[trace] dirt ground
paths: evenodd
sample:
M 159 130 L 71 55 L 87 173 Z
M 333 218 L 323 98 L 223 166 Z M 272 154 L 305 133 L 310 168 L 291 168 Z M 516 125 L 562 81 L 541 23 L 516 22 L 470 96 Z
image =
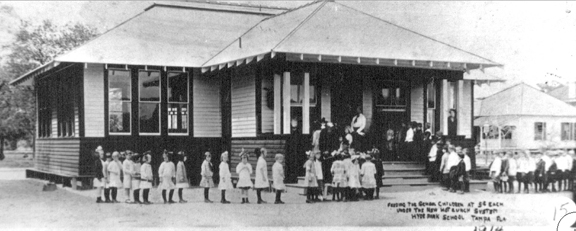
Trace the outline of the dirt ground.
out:
M 150 228 L 171 227 L 177 229 L 193 227 L 203 228 L 242 227 L 281 227 L 285 230 L 289 227 L 302 226 L 319 228 L 325 226 L 348 227 L 352 226 L 389 227 L 403 227 L 407 230 L 473 230 L 477 226 L 513 227 L 518 226 L 531 227 L 535 230 L 553 230 L 556 223 L 553 219 L 555 208 L 569 200 L 572 194 L 567 192 L 543 194 L 496 194 L 489 192 L 478 191 L 463 195 L 454 194 L 437 189 L 409 192 L 381 193 L 381 200 L 353 202 L 327 202 L 308 204 L 304 202 L 305 197 L 298 195 L 294 190 L 282 195 L 286 205 L 266 204 L 257 205 L 255 191 L 250 191 L 250 204 L 240 204 L 239 191 L 235 190 L 227 193 L 227 198 L 234 203 L 225 205 L 219 203 L 207 204 L 203 202 L 203 191 L 199 188 L 186 189 L 184 195 L 189 203 L 166 205 L 161 202 L 160 192 L 156 189 L 151 190 L 151 199 L 154 205 L 110 204 L 95 204 L 95 190 L 74 191 L 59 186 L 56 191 L 42 192 L 44 182 L 31 179 L 8 180 L 0 178 L 0 229 L 8 230 L 38 228 L 53 230 L 70 229 L 97 229 Z M 492 220 L 488 222 L 473 221 L 470 213 L 446 213 L 456 218 L 460 214 L 463 220 L 421 219 L 412 217 L 415 213 L 403 213 L 398 211 L 403 202 L 409 208 L 408 202 L 414 202 L 421 209 L 426 204 L 451 202 L 452 208 L 463 209 L 472 201 L 476 204 L 472 207 L 477 208 L 482 201 L 491 202 L 495 205 L 491 207 L 482 206 L 496 212 L 486 216 Z M 209 197 L 214 201 L 220 201 L 220 192 L 213 188 Z M 274 194 L 264 193 L 263 198 L 271 203 L 274 199 Z M 119 190 L 118 201 L 125 201 L 124 190 Z M 567 210 L 576 211 L 576 207 L 572 203 Z M 505 221 L 497 221 L 496 216 L 504 217 Z M 7 171 L 0 171 L 1 176 Z

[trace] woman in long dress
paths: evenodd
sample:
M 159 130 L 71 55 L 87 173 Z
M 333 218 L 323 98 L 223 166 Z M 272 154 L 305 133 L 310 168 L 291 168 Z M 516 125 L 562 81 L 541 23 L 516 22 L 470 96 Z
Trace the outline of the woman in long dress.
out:
M 231 179 L 231 175 L 227 161 L 228 161 L 228 153 L 226 150 L 221 156 L 221 162 L 219 166 L 219 175 L 220 179 L 218 188 L 221 190 L 221 203 L 224 204 L 228 204 L 231 202 L 226 200 L 226 190 L 230 190 L 234 188 L 233 187 Z
M 236 187 L 241 189 L 242 204 L 247 203 L 249 203 L 248 196 L 248 189 L 252 188 L 253 186 L 252 182 L 250 177 L 252 173 L 252 167 L 250 163 L 248 163 L 248 154 L 246 154 L 243 148 L 241 154 L 240 152 L 241 161 L 236 167 L 236 172 L 239 176 L 239 179 Z

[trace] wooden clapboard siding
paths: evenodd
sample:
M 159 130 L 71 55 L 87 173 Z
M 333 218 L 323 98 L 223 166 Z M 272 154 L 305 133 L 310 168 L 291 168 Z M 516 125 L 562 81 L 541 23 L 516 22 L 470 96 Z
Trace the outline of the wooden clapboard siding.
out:
M 35 168 L 39 170 L 57 174 L 74 176 L 79 175 L 80 139 L 40 139 L 36 141 L 36 149 Z
M 273 90 L 274 88 L 272 76 L 266 76 L 262 78 L 262 82 L 261 107 L 261 133 L 274 133 L 274 105 L 269 105 L 273 107 L 271 108 L 269 107 L 268 102 L 268 97 L 273 98 Z
M 210 76 L 194 75 L 193 78 L 193 117 L 194 128 L 193 129 L 194 137 L 222 137 L 222 119 L 221 110 L 220 89 L 221 81 L 219 77 L 215 76 Z
M 84 82 L 83 86 L 84 98 L 84 137 L 104 137 L 105 133 L 105 100 L 104 93 L 105 95 L 104 84 L 104 69 L 103 65 L 91 64 L 86 68 L 84 70 Z
M 252 69 L 244 68 L 233 72 L 231 79 L 231 88 L 232 95 L 231 99 L 232 105 L 232 120 L 232 137 L 256 137 L 256 90 L 255 75 Z
M 472 102 L 472 81 L 462 81 L 461 88 L 458 90 L 463 92 L 458 96 L 462 98 L 458 98 L 459 104 L 458 113 L 457 118 L 458 116 L 458 135 L 463 135 L 467 138 L 472 138 L 472 122 L 473 124 L 472 117 L 472 104 L 469 102 Z
M 418 84 L 412 86 L 412 88 L 410 92 L 410 115 L 411 121 L 415 121 L 419 123 L 423 123 L 424 117 L 424 87 L 422 83 L 418 83 Z
M 239 155 L 243 147 L 250 155 L 248 161 L 252 166 L 254 171 L 256 167 L 257 159 L 253 151 L 257 148 L 266 148 L 268 152 L 266 159 L 268 168 L 268 175 L 271 180 L 272 174 L 272 166 L 275 161 L 275 155 L 279 153 L 284 155 L 285 151 L 285 140 L 264 140 L 250 139 L 246 140 L 244 139 L 242 140 L 232 140 L 231 143 L 230 168 L 230 170 L 233 176 L 237 176 L 236 171 L 236 166 L 241 160 Z M 251 175 L 254 176 L 255 172 Z
M 51 104 L 52 110 L 52 119 L 51 124 L 52 128 L 51 129 L 51 133 L 50 137 L 58 137 L 58 127 L 57 108 L 57 103 L 55 98 L 54 96 L 53 103 Z
M 365 132 L 369 132 L 372 121 L 373 115 L 373 92 L 372 90 L 373 82 L 371 78 L 365 78 L 363 82 L 363 108 L 362 112 L 366 118 L 366 125 L 364 131 Z

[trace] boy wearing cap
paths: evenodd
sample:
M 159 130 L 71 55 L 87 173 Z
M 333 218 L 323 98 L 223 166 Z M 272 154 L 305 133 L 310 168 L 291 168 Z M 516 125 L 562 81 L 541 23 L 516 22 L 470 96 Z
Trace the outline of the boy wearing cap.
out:
M 102 203 L 105 201 L 102 201 L 101 197 L 105 179 L 104 178 L 104 170 L 103 166 L 104 162 L 104 154 L 101 146 L 97 146 L 99 147 L 94 151 L 94 159 L 93 172 L 95 177 L 93 181 L 93 185 L 97 188 L 97 198 L 96 203 Z
M 276 162 L 274 164 L 272 168 L 273 180 L 273 184 L 274 188 L 276 191 L 276 196 L 274 204 L 284 204 L 284 203 L 281 199 L 281 193 L 286 190 L 286 187 L 284 183 L 284 177 L 285 179 L 283 164 L 284 160 L 284 156 L 281 154 L 276 154 L 275 157 Z

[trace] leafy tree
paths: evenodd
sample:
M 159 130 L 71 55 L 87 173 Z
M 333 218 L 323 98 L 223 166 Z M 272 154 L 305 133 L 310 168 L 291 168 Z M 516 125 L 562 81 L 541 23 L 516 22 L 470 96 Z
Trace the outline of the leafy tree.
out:
M 24 74 L 33 69 L 49 62 L 57 56 L 83 44 L 98 35 L 97 30 L 93 27 L 84 25 L 80 23 L 72 24 L 67 24 L 62 26 L 54 24 L 50 20 L 45 20 L 39 25 L 34 25 L 26 21 L 22 21 L 19 29 L 15 34 L 15 40 L 12 44 L 1 47 L 5 50 L 11 51 L 7 56 L 2 57 L 2 66 L 0 66 L 0 159 L 3 155 L 3 149 L 4 139 L 10 140 L 14 149 L 17 140 L 22 139 L 27 139 L 34 147 L 35 127 L 36 120 L 35 93 L 33 87 L 23 86 L 9 86 L 8 81 Z

